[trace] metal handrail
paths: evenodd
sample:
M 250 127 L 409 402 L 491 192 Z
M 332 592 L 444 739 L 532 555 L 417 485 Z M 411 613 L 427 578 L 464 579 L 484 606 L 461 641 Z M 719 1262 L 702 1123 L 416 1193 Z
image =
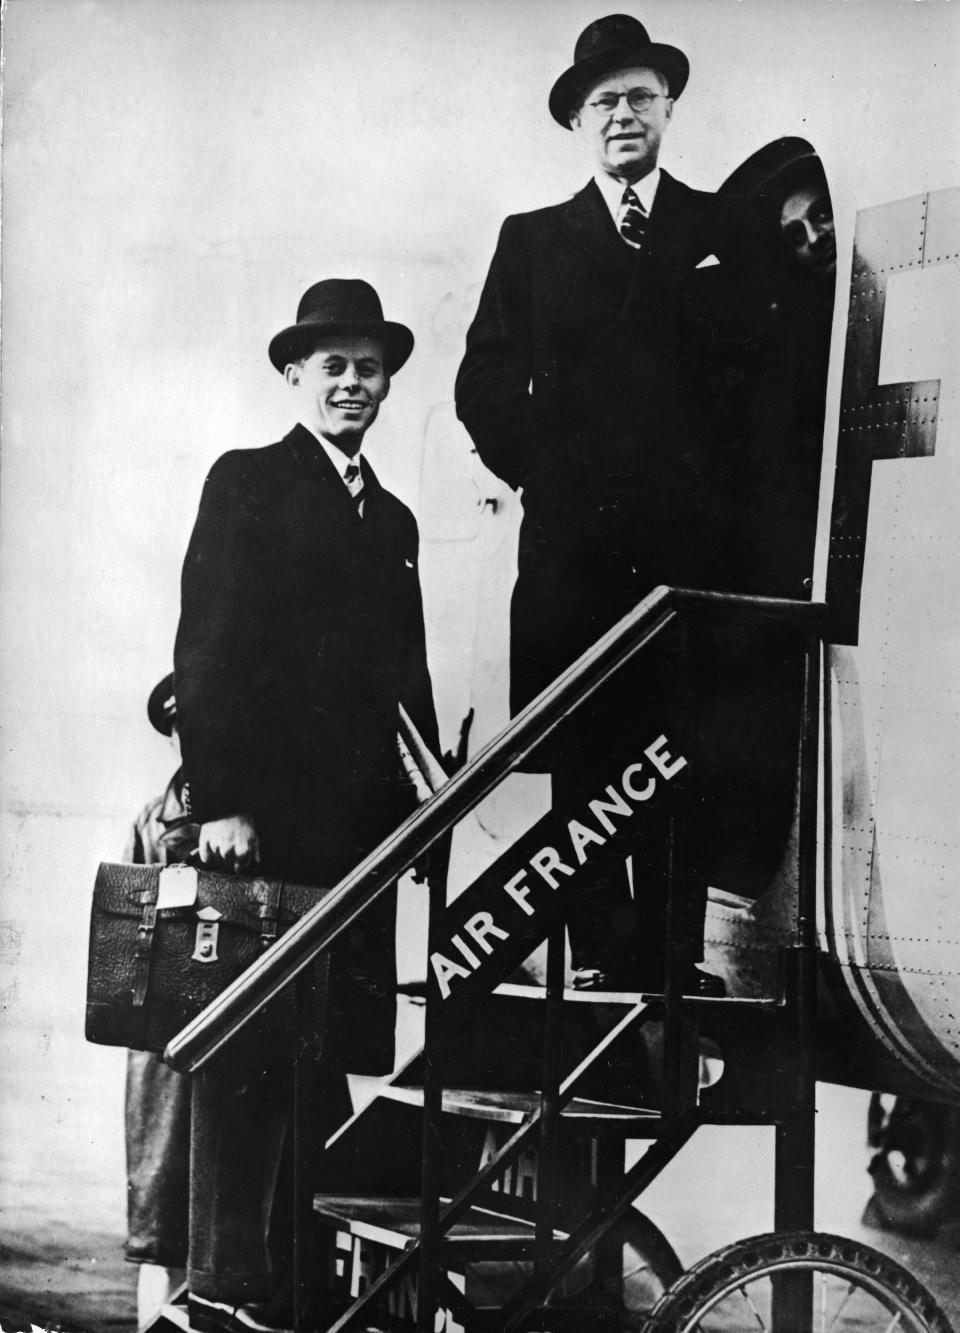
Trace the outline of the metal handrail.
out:
M 682 613 L 724 618 L 741 623 L 777 623 L 812 633 L 826 627 L 827 607 L 819 603 L 662 587 L 653 590 L 554 681 L 426 803 L 418 809 L 192 1021 L 167 1046 L 163 1059 L 176 1070 L 195 1073 L 368 908 L 409 866 L 516 767 L 570 714 Z

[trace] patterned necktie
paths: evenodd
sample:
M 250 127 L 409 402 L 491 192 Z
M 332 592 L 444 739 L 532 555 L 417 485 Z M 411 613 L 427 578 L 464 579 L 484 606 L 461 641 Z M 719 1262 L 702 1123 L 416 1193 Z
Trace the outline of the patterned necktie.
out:
M 625 190 L 621 203 L 622 213 L 619 224 L 619 230 L 622 237 L 629 245 L 636 249 L 644 249 L 645 237 L 649 216 L 640 203 L 632 188 L 628 186 Z
M 344 474 L 344 480 L 358 513 L 362 518 L 363 512 L 363 504 L 365 488 L 359 465 L 352 461 L 346 468 Z

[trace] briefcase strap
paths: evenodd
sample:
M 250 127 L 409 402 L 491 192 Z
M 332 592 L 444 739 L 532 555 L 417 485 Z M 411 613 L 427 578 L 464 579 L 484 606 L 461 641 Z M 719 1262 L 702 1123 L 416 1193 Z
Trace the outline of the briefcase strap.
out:
M 283 880 L 266 880 L 258 879 L 251 882 L 251 893 L 258 904 L 258 916 L 260 923 L 260 941 L 262 950 L 268 947 L 277 939 L 280 907 L 283 887 Z
M 151 961 L 157 921 L 157 907 L 158 883 L 142 891 L 140 898 L 141 915 L 138 927 L 134 966 L 133 1007 L 143 1007 L 146 1001 L 149 984 Z M 251 884 L 251 894 L 258 905 L 261 949 L 265 949 L 277 939 L 283 880 L 254 880 Z
M 138 928 L 134 966 L 133 1007 L 141 1007 L 145 1004 L 149 981 L 151 957 L 157 919 L 157 910 L 156 906 L 158 885 L 154 885 L 144 890 L 141 899 L 141 916 Z

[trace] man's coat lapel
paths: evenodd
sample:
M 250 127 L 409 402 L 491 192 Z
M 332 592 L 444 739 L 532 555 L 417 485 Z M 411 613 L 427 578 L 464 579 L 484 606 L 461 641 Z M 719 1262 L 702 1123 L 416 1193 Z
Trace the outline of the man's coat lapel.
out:
M 595 262 L 603 266 L 623 270 L 630 267 L 635 254 L 625 243 L 620 236 L 597 184 L 592 180 L 564 206 L 561 214 L 563 228 L 572 242 Z

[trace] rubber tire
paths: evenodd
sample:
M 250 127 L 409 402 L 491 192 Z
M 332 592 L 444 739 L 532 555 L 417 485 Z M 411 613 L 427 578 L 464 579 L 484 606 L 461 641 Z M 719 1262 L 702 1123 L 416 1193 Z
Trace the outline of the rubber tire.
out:
M 900 1323 L 900 1332 L 951 1333 L 951 1325 L 932 1295 L 905 1268 L 868 1246 L 839 1236 L 802 1231 L 765 1234 L 736 1242 L 704 1258 L 683 1275 L 660 1299 L 644 1325 L 643 1333 L 691 1333 L 714 1301 L 747 1281 L 778 1271 L 795 1270 L 834 1272 L 856 1279 L 865 1291 L 881 1291 L 896 1309 L 911 1319 Z
M 625 1316 L 634 1318 L 637 1328 L 641 1321 L 638 1317 L 646 1315 L 662 1294 L 682 1276 L 683 1266 L 663 1232 L 645 1214 L 632 1207 L 621 1216 L 612 1233 L 622 1246 L 630 1246 L 644 1261 L 642 1265 L 636 1264 L 624 1277 L 627 1299 L 622 1306 Z
M 902 1098 L 896 1103 L 883 1130 L 883 1143 L 869 1165 L 875 1192 L 874 1204 L 881 1220 L 892 1229 L 906 1235 L 933 1236 L 942 1224 L 960 1216 L 960 1115 L 955 1108 Z M 891 1164 L 890 1155 L 901 1151 L 905 1156 L 906 1173 L 898 1173 Z
M 588 1287 L 566 1300 L 558 1300 L 556 1308 L 567 1311 L 574 1309 L 580 1312 L 582 1333 L 588 1333 L 592 1321 L 606 1331 L 613 1323 L 623 1330 L 640 1330 L 650 1311 L 663 1294 L 683 1274 L 683 1266 L 663 1232 L 643 1213 L 632 1207 L 623 1213 L 605 1237 L 605 1243 L 629 1247 L 639 1259 L 625 1267 L 623 1299 L 619 1299 L 600 1276 L 594 1276 Z

